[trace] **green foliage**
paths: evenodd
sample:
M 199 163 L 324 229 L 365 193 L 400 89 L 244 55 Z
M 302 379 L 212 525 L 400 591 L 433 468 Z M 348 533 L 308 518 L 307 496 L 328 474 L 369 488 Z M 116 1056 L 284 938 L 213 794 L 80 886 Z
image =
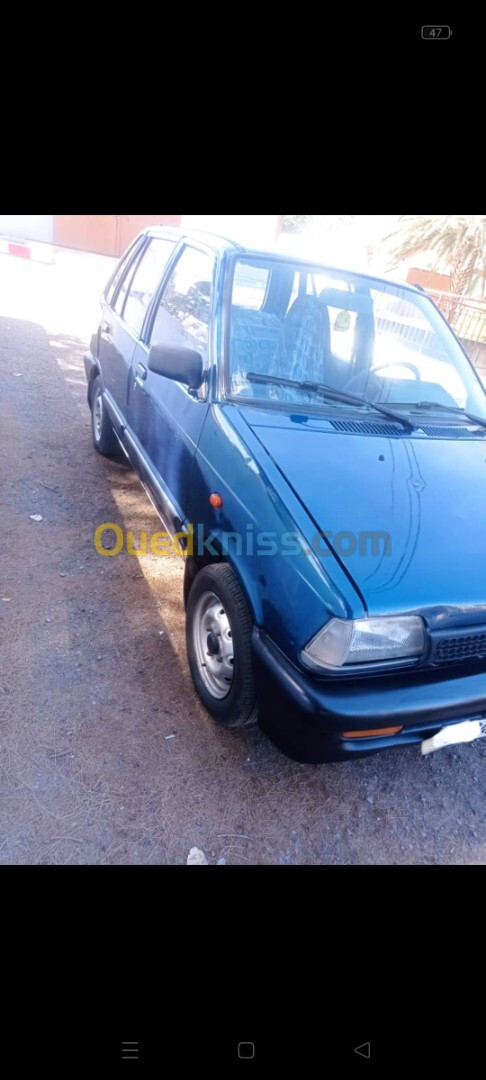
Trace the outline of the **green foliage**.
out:
M 383 239 L 391 253 L 399 261 L 411 258 L 420 252 L 429 251 L 434 253 L 436 260 L 433 268 L 439 271 L 446 267 L 451 275 L 451 292 L 467 296 L 480 277 L 483 285 L 483 298 L 486 294 L 486 217 L 477 215 L 441 215 L 428 217 L 406 216 L 399 218 L 396 230 Z

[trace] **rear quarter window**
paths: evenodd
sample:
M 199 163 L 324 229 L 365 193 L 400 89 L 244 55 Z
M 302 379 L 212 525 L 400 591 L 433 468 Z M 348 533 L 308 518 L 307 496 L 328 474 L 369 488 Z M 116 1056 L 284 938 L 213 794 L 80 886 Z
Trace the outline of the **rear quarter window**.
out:
M 104 296 L 107 303 L 111 306 L 120 283 L 124 274 L 137 255 L 141 248 L 143 241 L 143 237 L 140 237 L 139 240 L 132 244 L 122 257 L 117 266 L 105 289 Z

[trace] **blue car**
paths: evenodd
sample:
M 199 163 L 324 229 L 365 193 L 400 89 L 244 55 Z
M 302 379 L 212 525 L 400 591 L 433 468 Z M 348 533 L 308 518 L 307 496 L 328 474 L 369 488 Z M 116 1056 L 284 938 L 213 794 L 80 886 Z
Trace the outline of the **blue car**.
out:
M 486 399 L 484 389 L 463 348 L 430 298 L 421 289 L 272 252 L 255 250 L 209 234 L 159 227 L 143 231 L 123 256 L 103 294 L 101 320 L 85 359 L 94 446 L 102 455 L 125 451 L 164 523 L 163 534 L 185 559 L 184 591 L 188 659 L 196 690 L 204 706 L 221 726 L 238 728 L 256 721 L 287 755 L 303 763 L 348 759 L 406 743 L 421 743 L 423 752 L 483 735 L 486 709 L 486 560 L 484 550 L 486 459 Z

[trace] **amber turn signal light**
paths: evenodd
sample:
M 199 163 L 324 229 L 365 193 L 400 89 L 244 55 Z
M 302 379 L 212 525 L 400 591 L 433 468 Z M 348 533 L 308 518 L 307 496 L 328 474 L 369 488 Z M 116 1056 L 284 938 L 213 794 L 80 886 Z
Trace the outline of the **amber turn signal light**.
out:
M 212 493 L 209 497 L 209 501 L 212 506 L 216 508 L 220 508 L 223 504 L 223 500 L 220 494 L 216 493 Z
M 344 732 L 341 733 L 341 737 L 346 738 L 362 738 L 376 736 L 384 736 L 396 734 L 403 730 L 403 725 L 400 726 L 376 729 L 363 730 Z

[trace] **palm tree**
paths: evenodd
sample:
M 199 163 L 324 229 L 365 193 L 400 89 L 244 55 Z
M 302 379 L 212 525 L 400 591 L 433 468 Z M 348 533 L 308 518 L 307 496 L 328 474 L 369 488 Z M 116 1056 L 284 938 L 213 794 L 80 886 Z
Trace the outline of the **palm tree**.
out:
M 397 228 L 384 239 L 396 260 L 401 261 L 424 251 L 434 252 L 437 260 L 436 266 L 448 266 L 451 277 L 451 293 L 458 295 L 466 295 L 478 277 L 482 277 L 482 295 L 486 297 L 486 217 L 477 215 L 444 215 L 431 217 L 403 216 L 398 219 Z
M 301 232 L 308 224 L 312 219 L 312 215 L 293 215 L 291 216 L 282 216 L 281 221 L 283 232 Z

